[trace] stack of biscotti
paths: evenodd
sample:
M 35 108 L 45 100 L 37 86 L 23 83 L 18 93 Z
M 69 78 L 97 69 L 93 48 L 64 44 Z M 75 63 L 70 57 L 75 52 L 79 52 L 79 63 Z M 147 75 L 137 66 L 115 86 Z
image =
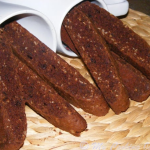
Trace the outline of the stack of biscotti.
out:
M 14 55 L 20 59 L 22 61 L 46 82 L 50 85 L 64 98 L 69 102 L 77 107 L 79 107 L 86 111 L 86 112 L 99 116 L 105 115 L 108 112 L 109 108 L 106 102 L 105 101 L 103 96 L 99 89 L 91 84 L 84 78 L 82 76 L 77 70 L 72 67 L 55 53 L 48 48 L 47 46 L 42 43 L 35 37 L 25 30 L 22 26 L 15 22 L 11 22 L 13 23 L 8 24 L 4 27 L 4 31 L 12 47 Z
M 113 51 L 123 58 L 139 70 L 149 79 L 150 79 L 150 47 L 147 42 L 128 27 L 124 25 L 122 21 L 121 21 L 116 17 L 110 14 L 110 13 L 96 5 L 89 2 L 85 2 L 87 3 L 82 3 L 78 8 L 87 16 L 94 25 L 97 30 L 102 37 L 104 38 L 111 48 L 112 52 Z
M 65 45 L 70 45 L 70 41 L 72 41 L 78 53 L 89 70 L 92 76 L 96 83 L 103 93 L 106 100 L 110 105 L 115 112 L 117 113 L 125 110 L 128 106 L 127 100 L 128 98 L 125 91 L 124 90 L 124 94 L 120 93 L 122 95 L 126 95 L 122 100 L 118 93 L 116 95 L 120 101 L 120 105 L 125 105 L 119 108 L 119 102 L 117 102 L 110 92 L 112 91 L 115 93 L 119 91 L 115 82 L 114 78 L 118 80 L 119 83 L 123 85 L 122 89 L 127 90 L 129 97 L 133 100 L 137 101 L 141 101 L 146 100 L 150 93 L 150 81 L 146 78 L 148 78 L 148 74 L 143 75 L 143 70 L 147 70 L 149 63 L 147 64 L 150 51 L 149 45 L 140 37 L 127 27 L 116 17 L 110 14 L 110 13 L 96 5 L 87 1 L 80 4 L 71 10 L 64 19 L 63 24 L 67 32 L 65 36 L 62 33 L 62 42 L 68 36 L 71 40 Z M 147 65 L 143 66 L 144 69 L 140 69 L 142 67 L 137 67 L 137 68 L 141 70 L 137 70 L 133 65 L 141 59 Z M 133 61 L 128 61 L 127 57 L 125 57 L 127 51 L 129 56 L 133 58 Z M 125 56 L 121 58 L 116 54 L 110 51 L 114 50 L 117 54 L 124 53 L 120 56 Z M 118 105 L 114 105 L 113 101 L 116 101 Z M 133 49 L 138 52 L 133 54 Z M 135 60 L 137 55 L 139 56 L 138 58 L 139 60 Z M 116 37 L 119 33 L 120 38 Z M 139 66 L 143 64 L 138 63 Z M 109 99 L 106 98 L 111 98 L 111 102 Z M 109 94 L 106 92 L 110 91 Z M 144 51 L 141 49 L 144 48 Z M 131 55 L 128 53 L 132 53 Z M 131 56 L 135 55 L 134 57 Z M 127 38 L 130 37 L 130 39 Z M 131 42 L 128 41 L 131 40 Z
M 6 40 L 4 36 L 2 36 L 2 40 L 0 42 L 0 49 L 1 53 L 0 58 L 0 78 L 1 76 L 0 85 L 1 90 L 0 95 L 0 131 L 3 135 L 0 139 L 0 149 L 7 150 L 11 149 L 16 150 L 20 148 L 23 144 L 24 140 L 26 136 L 26 130 L 27 126 L 25 112 L 25 104 L 27 104 L 51 123 L 56 126 L 75 135 L 85 130 L 87 125 L 85 120 L 81 117 L 69 103 L 65 100 L 50 86 L 46 83 L 39 77 L 29 68 L 17 58 L 12 54 L 11 48 Z
M 130 99 L 139 102 L 141 102 L 147 99 L 150 94 L 150 80 L 138 70 L 130 64 L 123 59 L 118 55 L 112 51 L 111 52 L 111 53 L 116 62 L 117 68 L 123 84 L 125 87 L 129 95 Z M 66 37 L 62 36 L 62 40 L 68 36 L 68 38 L 70 38 L 68 33 L 67 32 L 65 36 Z M 66 42 L 66 45 L 68 41 L 64 41 Z M 70 39 L 69 41 L 70 42 Z
M 79 72 L 69 65 L 55 53 L 53 52 L 36 38 L 27 31 L 16 22 L 12 22 L 4 27 L 0 34 L 0 86 L 1 90 L 0 95 L 0 128 L 0 132 L 4 135 L 0 140 L 0 148 L 4 150 L 12 149 L 15 150 L 19 149 L 23 144 L 26 134 L 26 125 L 25 108 L 25 104 L 27 104 L 34 110 L 41 115 L 51 123 L 55 126 L 58 127 L 75 135 L 85 130 L 87 126 L 85 121 L 66 100 L 89 113 L 99 116 L 105 115 L 108 111 L 109 107 L 99 89 L 91 84 L 84 78 L 79 74 Z
M 65 27 L 68 32 L 78 51 L 82 59 L 96 83 L 102 92 L 107 102 L 116 114 L 118 114 L 128 109 L 129 105 L 129 98 L 127 92 L 122 83 L 121 79 L 117 70 L 117 67 L 113 57 L 112 56 L 110 50 L 105 41 L 97 32 L 93 25 L 90 21 L 87 16 L 82 13 L 78 8 L 74 8 L 67 14 L 63 22 Z

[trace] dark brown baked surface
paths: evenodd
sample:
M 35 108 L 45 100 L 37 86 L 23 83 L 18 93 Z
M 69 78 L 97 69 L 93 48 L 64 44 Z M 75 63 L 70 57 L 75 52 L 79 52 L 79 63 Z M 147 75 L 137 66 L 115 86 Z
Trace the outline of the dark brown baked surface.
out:
M 115 113 L 119 114 L 121 112 L 126 110 L 129 106 L 129 98 L 126 90 L 123 85 L 118 73 L 115 62 L 106 43 L 99 35 L 90 21 L 87 16 L 82 13 L 81 11 L 76 8 L 74 8 L 69 12 L 65 18 L 63 23 L 68 33 L 75 45 L 83 61 L 87 67 L 93 78 L 98 86 L 102 92 L 106 100 Z
M 130 98 L 133 100 L 140 102 L 141 102 L 147 99 L 150 94 L 150 81 L 138 70 L 124 60 L 119 57 L 118 55 L 113 52 L 112 51 L 112 56 L 113 56 L 117 63 L 118 68 L 119 72 L 121 78 L 123 83 L 127 90 Z
M 55 53 L 48 48 L 36 38 L 32 35 L 28 33 L 25 29 L 15 22 L 12 22 L 4 27 L 5 32 L 7 37 L 13 48 L 13 53 L 28 65 L 28 67 L 32 68 L 40 77 L 57 90 L 59 94 L 71 103 L 76 106 L 81 108 L 87 112 L 88 112 L 92 114 L 100 116 L 104 115 L 108 112 L 109 108 L 103 97 L 103 96 L 99 89 L 95 87 L 91 84 L 84 78 L 82 77 L 78 71 L 69 65 L 61 58 Z
M 95 27 L 101 35 L 109 44 L 112 48 L 112 50 L 122 57 L 128 62 L 132 64 L 135 68 L 139 69 L 145 76 L 150 79 L 150 47 L 144 39 L 143 39 L 132 30 L 128 27 L 124 25 L 122 21 L 121 21 L 116 17 L 110 14 L 110 13 L 96 5 L 89 2 L 84 2 L 86 3 L 81 3 L 78 8 L 80 8 L 81 11 L 87 15 L 87 16 L 95 26 Z

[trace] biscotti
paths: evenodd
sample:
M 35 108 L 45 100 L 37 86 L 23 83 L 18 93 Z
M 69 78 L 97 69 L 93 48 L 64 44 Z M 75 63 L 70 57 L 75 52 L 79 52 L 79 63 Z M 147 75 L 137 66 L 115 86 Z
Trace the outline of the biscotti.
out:
M 0 150 L 17 150 L 23 145 L 26 135 L 26 130 L 27 128 L 25 110 L 25 104 L 21 97 L 22 93 L 22 89 L 19 85 L 18 78 L 15 67 L 11 64 L 15 64 L 15 63 L 11 58 L 10 54 L 6 52 L 8 51 L 6 50 L 10 48 L 5 44 L 3 37 L 0 35 L 0 85 L 0 127 L 1 125 L 0 132 L 1 137 L 0 140 Z
M 86 122 L 72 106 L 65 100 L 50 86 L 45 82 L 30 69 L 24 64 L 20 61 L 19 60 L 17 68 L 18 72 L 18 73 L 24 94 L 23 96 L 26 103 L 35 111 L 42 116 L 48 121 L 54 125 L 54 126 L 71 133 L 72 134 L 76 135 L 81 132 L 85 130 L 87 126 Z
M 12 66 L 13 64 L 12 70 L 10 71 L 15 72 L 18 77 L 17 82 L 19 82 L 19 89 L 21 89 L 22 93 L 18 94 L 23 102 L 26 103 L 39 114 L 41 115 L 51 123 L 55 126 L 59 128 L 69 132 L 73 134 L 77 134 L 85 130 L 87 126 L 86 122 L 70 104 L 59 95 L 58 94 L 52 87 L 45 82 L 38 76 L 29 68 L 16 57 L 12 54 L 11 55 L 11 59 L 13 60 L 11 64 L 8 64 L 8 61 L 9 57 L 4 57 L 3 55 L 3 60 L 7 61 L 6 62 L 7 68 Z M 7 50 L 7 54 L 8 53 L 12 52 Z M 3 75 L 7 75 L 5 74 L 3 73 Z M 8 75 L 9 77 L 9 72 Z
M 117 63 L 118 68 L 119 72 L 121 78 L 123 83 L 127 90 L 130 98 L 133 100 L 138 101 L 136 102 L 141 102 L 147 99 L 150 94 L 150 80 L 149 80 L 138 70 L 124 60 L 119 57 L 118 55 L 113 52 L 112 51 L 112 55 Z
M 96 83 L 101 90 L 106 100 L 115 113 L 118 114 L 126 110 L 129 106 L 129 98 L 127 92 L 122 83 L 117 70 L 115 62 L 112 56 L 111 55 L 109 48 L 105 42 L 99 35 L 86 15 L 84 15 L 81 11 L 76 8 L 74 8 L 67 14 L 63 22 L 64 25 L 68 33 L 75 45 L 78 52 L 88 69 Z
M 111 53 L 117 64 L 117 68 L 123 84 L 125 87 L 128 93 L 130 98 L 135 101 L 140 102 L 141 102 L 147 99 L 150 94 L 150 81 L 138 70 L 134 67 L 118 56 L 118 55 L 111 51 Z M 69 39 L 70 38 L 68 34 L 69 33 L 63 33 L 66 34 L 62 36 L 62 38 L 63 42 L 67 44 L 68 46 L 68 42 L 69 44 L 71 40 L 64 40 L 64 37 L 69 37 L 65 39 Z
M 77 54 L 78 54 L 78 53 L 73 43 L 68 35 L 68 34 L 64 26 L 62 24 L 61 31 L 61 38 L 63 39 L 63 43 L 66 47 L 66 49 L 68 49 L 69 51 L 69 49 Z M 66 44 L 67 44 L 67 45 L 66 46 Z
M 38 113 L 48 120 L 52 124 L 59 128 L 69 132 L 72 134 L 77 135 L 81 132 L 86 129 L 86 122 L 75 110 L 68 102 L 58 95 L 56 91 L 48 85 L 30 69 L 24 64 L 15 57 L 11 52 L 9 45 L 6 41 L 4 42 L 0 41 L 0 53 L 1 51 L 0 60 L 0 107 L 0 132 L 2 137 L 0 139 L 0 150 L 18 150 L 23 144 L 26 136 L 27 126 L 25 112 L 25 102 Z M 3 36 L 3 41 L 5 39 Z
M 95 27 L 101 35 L 109 44 L 114 52 L 125 59 L 127 62 L 131 63 L 134 67 L 138 69 L 146 76 L 150 79 L 150 47 L 147 42 L 138 35 L 132 30 L 128 27 L 123 24 L 123 22 L 116 17 L 110 14 L 110 13 L 96 5 L 89 2 L 84 2 L 86 3 L 81 3 L 78 8 L 84 13 L 86 14 L 91 21 L 95 26 Z
M 28 67 L 32 68 L 40 77 L 57 90 L 59 94 L 71 103 L 76 106 L 81 108 L 85 111 L 92 114 L 100 116 L 104 115 L 108 112 L 109 108 L 102 94 L 99 89 L 95 87 L 91 84 L 84 78 L 82 77 L 78 71 L 69 65 L 61 58 L 42 43 L 35 37 L 17 23 L 16 22 L 12 22 L 12 23 L 6 25 L 4 28 L 5 33 L 10 42 L 12 47 L 13 47 L 13 53 L 28 65 Z

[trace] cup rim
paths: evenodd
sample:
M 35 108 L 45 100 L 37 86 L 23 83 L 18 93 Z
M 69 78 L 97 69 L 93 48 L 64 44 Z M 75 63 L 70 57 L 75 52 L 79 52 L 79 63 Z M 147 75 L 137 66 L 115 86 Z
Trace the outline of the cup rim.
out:
M 51 48 L 50 49 L 56 53 L 57 47 L 57 41 L 55 29 L 52 23 L 47 16 L 46 16 L 40 12 L 36 10 L 26 7 L 15 4 L 6 3 L 4 2 L 0 2 L 1 3 L 2 3 L 15 6 L 14 9 L 16 6 L 16 11 L 14 10 L 15 11 L 4 16 L 0 16 L 0 25 L 9 19 L 18 15 L 29 14 L 39 17 L 45 21 L 45 22 L 48 26 L 51 31 L 52 38 L 53 40 L 53 44 Z

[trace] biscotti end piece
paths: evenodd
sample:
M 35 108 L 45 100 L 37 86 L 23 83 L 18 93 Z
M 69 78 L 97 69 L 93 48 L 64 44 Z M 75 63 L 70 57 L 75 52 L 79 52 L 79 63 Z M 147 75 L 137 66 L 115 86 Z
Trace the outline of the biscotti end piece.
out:
M 105 115 L 108 112 L 109 108 L 101 92 L 95 87 L 86 80 L 77 70 L 72 67 L 55 53 L 52 51 L 42 43 L 35 37 L 17 23 L 16 22 L 12 22 L 4 27 L 5 32 L 13 49 L 14 54 L 18 57 L 23 61 L 42 78 L 49 84 L 54 87 L 60 95 L 74 105 L 81 108 L 85 111 L 92 114 L 99 116 Z
M 130 98 L 135 101 L 140 102 L 141 102 L 147 99 L 150 94 L 150 81 L 138 70 L 121 58 L 116 54 L 113 52 L 112 51 L 112 55 L 115 59 L 116 60 L 119 72 L 121 78 L 123 83 L 127 90 Z
M 84 2 L 86 3 L 81 3 L 81 5 L 79 5 L 80 10 L 85 14 L 87 15 L 87 16 L 95 26 L 95 27 L 101 35 L 107 42 L 111 47 L 112 50 L 131 64 L 136 68 L 142 72 L 149 80 L 150 78 L 150 47 L 146 41 L 137 34 L 131 29 L 125 25 L 124 25 L 122 21 L 117 18 L 104 9 L 96 5 L 89 2 Z
M 111 55 L 109 48 L 104 40 L 100 36 L 97 32 L 92 24 L 86 15 L 79 10 L 78 8 L 74 8 L 68 13 L 63 22 L 64 25 L 67 31 L 80 55 L 82 59 L 96 83 L 102 92 L 106 100 L 115 113 L 118 114 L 126 110 L 129 106 L 129 98 L 126 90 L 123 85 L 119 75 L 115 61 Z

